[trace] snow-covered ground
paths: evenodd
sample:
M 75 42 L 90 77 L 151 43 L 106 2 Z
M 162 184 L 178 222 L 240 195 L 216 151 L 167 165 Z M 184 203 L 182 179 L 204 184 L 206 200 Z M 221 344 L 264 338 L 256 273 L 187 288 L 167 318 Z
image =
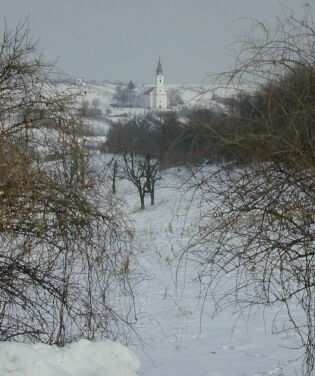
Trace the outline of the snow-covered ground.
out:
M 81 80 L 74 81 L 65 83 L 58 83 L 57 86 L 60 92 L 67 92 L 79 94 L 82 96 L 78 100 L 86 100 L 92 103 L 96 99 L 99 103 L 101 109 L 107 108 L 111 105 L 112 98 L 116 90 L 117 84 L 108 82 L 106 83 L 93 83 L 85 82 Z
M 200 294 L 200 284 L 197 277 L 198 269 L 194 264 L 183 263 L 178 270 L 178 256 L 185 247 L 194 231 L 202 206 L 197 195 L 188 189 L 186 183 L 189 174 L 182 169 L 172 169 L 165 172 L 157 190 L 156 205 L 143 211 L 139 210 L 139 203 L 135 189 L 125 182 L 119 185 L 120 195 L 125 199 L 136 230 L 136 242 L 141 270 L 146 277 L 136 290 L 136 296 L 139 312 L 136 329 L 141 339 L 136 339 L 130 345 L 140 358 L 142 364 L 140 374 L 144 376 L 246 376 L 279 375 L 294 376 L 300 371 L 300 352 L 287 349 L 294 344 L 294 338 L 290 338 L 285 335 L 273 335 L 271 330 L 276 330 L 274 318 L 277 313 L 277 323 L 281 323 L 287 317 L 272 309 L 240 314 L 235 308 L 231 307 L 213 317 L 214 307 L 211 300 L 204 302 Z M 221 292 L 219 287 L 212 292 L 218 296 Z M 222 286 L 230 282 L 223 281 Z
M 136 356 L 124 346 L 110 341 L 96 342 L 90 342 L 86 340 L 82 340 L 62 348 L 40 344 L 31 345 L 12 343 L 0 343 L 0 375 L 3 376 L 136 376 L 140 365 Z
M 192 108 L 205 108 L 220 109 L 224 107 L 214 99 L 216 95 L 222 96 L 226 95 L 223 89 L 220 90 L 211 85 L 192 85 L 194 84 L 188 85 L 183 85 L 177 84 L 179 85 L 169 85 L 169 89 L 173 89 L 177 91 L 179 95 L 182 99 L 185 107 Z
M 130 337 L 129 348 L 139 357 L 141 365 L 140 369 L 136 358 L 122 346 L 108 342 L 91 344 L 85 340 L 62 349 L 42 345 L 0 344 L 0 376 L 133 376 L 138 375 L 147 376 L 294 376 L 300 372 L 301 363 L 300 352 L 289 348 L 296 345 L 294 336 L 272 334 L 286 319 L 286 315 L 272 308 L 240 313 L 233 307 L 228 307 L 216 315 L 212 315 L 215 308 L 211 299 L 204 301 L 198 277 L 198 267 L 195 263 L 184 262 L 178 264 L 180 255 L 192 236 L 198 223 L 200 213 L 204 208 L 199 196 L 189 188 L 189 172 L 182 168 L 174 168 L 163 172 L 163 178 L 159 183 L 156 194 L 156 206 L 150 207 L 148 201 L 146 210 L 140 211 L 136 189 L 125 180 L 118 182 L 118 196 L 123 199 L 135 230 L 134 244 L 138 257 L 137 263 L 131 265 L 136 275 L 141 276 L 142 281 L 138 281 L 134 290 L 138 313 L 138 319 L 135 328 L 137 335 Z M 231 282 L 222 280 L 220 287 L 208 292 L 219 297 L 224 287 Z M 97 155 L 95 158 L 101 167 L 109 156 Z M 276 324 L 274 319 L 277 314 Z
M 90 131 L 96 136 L 105 136 L 107 133 L 109 129 L 110 125 L 108 121 L 109 120 L 106 120 L 86 119 L 87 126 L 89 131 Z

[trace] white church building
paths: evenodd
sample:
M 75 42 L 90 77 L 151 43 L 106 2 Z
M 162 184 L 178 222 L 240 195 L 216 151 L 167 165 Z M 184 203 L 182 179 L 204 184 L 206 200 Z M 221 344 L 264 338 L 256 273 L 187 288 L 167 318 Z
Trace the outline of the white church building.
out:
M 164 85 L 165 83 L 164 75 L 162 65 L 160 59 L 159 59 L 156 71 L 155 80 L 155 85 L 146 89 L 144 93 L 144 106 L 153 110 L 162 111 L 167 110 L 168 106 L 167 90 Z

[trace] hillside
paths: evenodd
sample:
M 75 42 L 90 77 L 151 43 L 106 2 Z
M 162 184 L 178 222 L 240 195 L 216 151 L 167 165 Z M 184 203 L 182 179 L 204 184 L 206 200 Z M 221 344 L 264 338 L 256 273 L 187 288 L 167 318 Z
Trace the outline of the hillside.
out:
M 112 111 L 113 98 L 118 86 L 119 87 L 126 87 L 127 83 L 105 81 L 107 82 L 93 82 L 81 80 L 69 80 L 71 81 L 60 82 L 58 85 L 63 89 L 76 90 L 82 94 L 82 98 L 92 103 L 96 98 L 99 102 L 99 106 L 104 111 L 110 108 Z M 226 95 L 224 90 L 214 90 L 213 86 L 205 84 L 204 85 L 192 84 L 166 84 L 167 91 L 176 91 L 183 100 L 183 106 L 190 108 L 195 107 L 216 108 L 219 104 L 213 97 L 214 92 L 218 95 L 222 96 Z M 137 84 L 136 87 L 139 92 L 144 91 L 146 87 L 151 86 L 149 85 Z
M 106 139 L 106 135 L 111 123 L 126 122 L 135 116 L 141 116 L 147 114 L 150 110 L 140 107 L 118 107 L 114 105 L 114 97 L 118 87 L 124 87 L 127 85 L 120 82 L 92 82 L 80 80 L 69 80 L 63 81 L 57 83 L 58 89 L 62 92 L 66 91 L 72 93 L 78 94 L 78 106 L 86 111 L 87 134 L 86 141 L 87 146 L 94 148 L 98 148 Z M 181 98 L 182 102 L 181 106 L 173 107 L 171 110 L 180 112 L 183 108 L 190 109 L 203 108 L 212 109 L 215 111 L 221 111 L 225 109 L 219 99 L 226 93 L 223 91 L 216 91 L 219 95 L 217 100 L 214 100 L 214 92 L 211 87 L 204 85 L 167 85 L 170 96 L 175 94 Z M 137 89 L 140 93 L 145 90 L 145 85 L 138 85 Z

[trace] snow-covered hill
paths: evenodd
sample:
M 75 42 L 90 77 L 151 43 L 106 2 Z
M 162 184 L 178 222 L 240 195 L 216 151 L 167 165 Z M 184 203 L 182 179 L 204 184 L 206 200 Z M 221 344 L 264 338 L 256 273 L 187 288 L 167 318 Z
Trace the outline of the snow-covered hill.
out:
M 118 83 L 105 82 L 103 83 L 91 82 L 80 80 L 71 80 L 67 81 L 59 82 L 57 84 L 61 92 L 62 91 L 69 91 L 76 92 L 81 94 L 81 100 L 86 100 L 92 103 L 96 98 L 99 102 L 100 108 L 105 109 L 109 107 L 112 101 L 112 98 L 116 90 Z
M 78 107 L 85 107 L 89 114 L 86 119 L 88 137 L 86 137 L 86 144 L 95 148 L 104 142 L 110 124 L 120 122 L 124 123 L 136 116 L 142 116 L 148 113 L 150 110 L 139 107 L 118 107 L 114 105 L 114 97 L 118 87 L 124 87 L 127 85 L 120 82 L 91 82 L 80 80 L 71 80 L 57 83 L 58 89 L 62 92 L 68 92 L 78 94 Z M 182 100 L 182 104 L 172 108 L 175 112 L 183 108 L 206 108 L 221 111 L 224 107 L 221 101 L 216 99 L 214 93 L 219 93 L 217 98 L 221 98 L 225 91 L 214 91 L 212 87 L 204 85 L 167 85 L 170 95 L 175 91 Z M 137 90 L 140 92 L 144 90 L 145 85 L 138 85 Z
M 59 83 L 60 89 L 76 90 L 82 94 L 82 100 L 87 100 L 90 104 L 95 100 L 97 100 L 101 109 L 105 111 L 109 109 L 116 113 L 115 108 L 112 107 L 113 102 L 113 98 L 118 86 L 125 88 L 126 84 L 114 82 L 92 82 L 80 80 L 75 80 L 65 83 Z M 216 101 L 214 93 L 220 96 L 225 96 L 226 91 L 216 89 L 215 91 L 212 85 L 180 84 L 172 84 L 166 85 L 166 89 L 177 92 L 183 101 L 183 106 L 188 107 L 194 107 L 215 108 L 221 105 Z M 146 86 L 140 83 L 137 87 L 138 91 L 144 90 Z M 125 111 L 129 111 L 126 108 Z

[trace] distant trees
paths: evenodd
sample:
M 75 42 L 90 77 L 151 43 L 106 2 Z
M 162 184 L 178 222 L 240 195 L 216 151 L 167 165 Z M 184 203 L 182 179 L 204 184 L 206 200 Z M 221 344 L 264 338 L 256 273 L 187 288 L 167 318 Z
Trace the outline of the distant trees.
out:
M 79 111 L 81 116 L 87 118 L 89 118 L 97 120 L 102 120 L 104 116 L 102 109 L 100 107 L 100 102 L 99 98 L 94 98 L 91 104 L 87 99 L 83 99 L 80 106 Z
M 174 112 L 161 115 L 150 114 L 144 117 L 138 117 L 133 119 L 126 124 L 116 123 L 112 125 L 107 135 L 107 140 L 105 145 L 106 151 L 116 154 L 123 154 L 123 175 L 134 184 L 138 191 L 142 209 L 144 209 L 145 195 L 150 194 L 151 206 L 155 201 L 155 193 L 156 183 L 160 178 L 159 169 L 180 164 L 197 164 L 201 162 L 206 158 L 213 158 L 217 157 L 215 151 L 217 147 L 215 138 L 212 145 L 210 136 L 211 132 L 208 127 L 208 123 L 215 124 L 221 122 L 224 116 L 208 110 L 203 111 L 199 110 L 191 113 L 186 122 L 182 123 Z M 116 188 L 116 178 L 113 183 Z M 206 119 L 207 125 L 204 124 Z
M 88 100 L 87 101 L 86 99 L 81 101 L 80 109 L 79 112 L 80 110 L 80 115 L 84 117 L 88 117 L 89 115 L 89 108 L 90 104 Z
M 76 99 L 73 94 L 61 93 L 51 83 L 49 72 L 51 67 L 45 64 L 37 55 L 26 25 L 22 24 L 12 31 L 6 29 L 1 36 L 0 45 L 0 269 L 0 340 L 21 340 L 62 345 L 79 337 L 92 338 L 115 337 L 121 333 L 121 323 L 129 320 L 122 312 L 116 312 L 112 303 L 113 293 L 129 296 L 128 268 L 130 255 L 128 244 L 132 235 L 121 212 L 104 197 L 100 197 L 101 191 L 88 183 L 90 176 L 88 157 L 80 141 L 82 122 L 75 105 Z M 102 207 L 97 204 L 101 199 Z
M 100 106 L 100 102 L 99 98 L 94 98 L 92 101 L 92 107 L 94 111 L 97 111 L 98 110 Z
M 128 85 L 127 86 L 123 86 L 119 85 L 116 87 L 116 91 L 113 97 L 113 104 L 114 106 L 123 107 L 136 107 L 138 103 L 137 104 L 138 99 L 137 98 L 136 87 L 133 81 L 129 81 Z
M 184 102 L 181 96 L 179 91 L 177 89 L 173 89 L 169 88 L 167 91 L 168 102 L 168 106 L 171 108 L 175 108 L 179 106 L 184 105 Z
M 115 153 L 122 153 L 125 151 L 134 151 L 144 155 L 149 152 L 154 158 L 159 160 L 163 168 L 169 166 L 179 164 L 199 163 L 205 159 L 215 160 L 220 158 L 219 148 L 222 143 L 220 139 L 219 132 L 223 127 L 225 115 L 209 110 L 197 110 L 192 112 L 182 121 L 177 114 L 172 112 L 157 116 L 153 114 L 149 114 L 143 117 L 138 117 L 124 124 L 113 124 L 108 132 L 106 146 L 106 150 Z M 217 133 L 213 130 L 217 129 Z

